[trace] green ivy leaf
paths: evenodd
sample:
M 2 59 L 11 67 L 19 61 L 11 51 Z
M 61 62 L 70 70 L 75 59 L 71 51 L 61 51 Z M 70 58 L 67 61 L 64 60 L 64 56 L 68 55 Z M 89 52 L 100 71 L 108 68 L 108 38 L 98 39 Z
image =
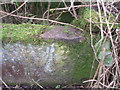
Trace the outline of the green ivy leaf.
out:
M 105 67 L 106 66 L 111 66 L 113 63 L 113 57 L 111 55 L 107 55 L 104 60 Z
M 101 38 L 95 45 L 95 47 L 97 51 L 97 52 L 101 51 L 101 45 L 103 40 Z
M 104 54 L 105 55 L 104 62 L 105 66 L 111 66 L 113 62 L 112 52 L 110 51 L 105 51 Z M 102 50 L 98 55 L 98 59 L 100 59 L 101 61 L 102 57 L 102 52 L 103 54 Z
M 110 50 L 110 41 L 107 41 L 105 42 L 103 47 L 107 50 Z
M 62 86 L 58 85 L 54 88 L 58 89 Z
M 102 42 L 103 40 L 102 39 L 100 40 L 95 44 L 95 49 L 96 47 L 97 52 L 100 52 L 102 48 Z M 107 40 L 104 44 L 103 46 L 106 50 L 110 50 L 110 41 Z
M 102 56 L 103 51 L 101 51 L 98 55 L 98 59 L 102 59 L 102 58 L 103 54 Z M 106 51 L 104 52 L 105 56 L 111 54 L 111 51 Z

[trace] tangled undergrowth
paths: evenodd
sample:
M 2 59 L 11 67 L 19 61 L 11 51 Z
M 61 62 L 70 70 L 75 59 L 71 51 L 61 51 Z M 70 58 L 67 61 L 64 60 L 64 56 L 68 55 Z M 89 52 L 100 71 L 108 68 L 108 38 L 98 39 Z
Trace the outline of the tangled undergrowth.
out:
M 118 26 L 116 29 L 112 28 L 115 27 L 113 26 L 117 24 L 119 25 L 119 23 L 115 23 L 120 19 L 118 18 L 120 13 L 118 9 L 116 9 L 118 12 L 115 16 L 114 22 L 111 23 L 110 20 L 109 16 L 112 12 L 113 7 L 115 8 L 115 6 L 114 5 L 110 3 L 106 3 L 106 4 L 101 0 L 101 2 L 98 0 L 97 3 L 99 15 L 100 22 L 100 33 L 101 37 L 99 41 L 94 45 L 92 39 L 93 36 L 92 31 L 92 27 L 90 26 L 91 44 L 92 47 L 94 51 L 95 57 L 96 59 L 99 63 L 98 67 L 94 76 L 93 79 L 84 82 L 89 82 L 90 87 L 95 88 L 120 88 L 120 53 L 120 27 Z M 103 20 L 101 12 L 103 12 L 104 13 L 105 21 Z M 103 23 L 107 23 L 106 24 L 106 28 L 103 27 Z M 108 6 L 110 10 L 108 13 Z M 90 22 L 90 25 L 91 25 L 92 22 Z M 91 17 L 90 20 L 92 21 Z M 91 13 L 90 14 L 91 16 Z
M 95 74 L 93 78 L 86 81 L 84 81 L 84 83 L 88 83 L 88 87 L 93 88 L 120 88 L 120 11 L 119 11 L 120 9 L 115 6 L 115 2 L 104 2 L 104 0 L 98 0 L 96 1 L 98 14 L 99 17 L 97 18 L 99 22 L 94 23 L 91 17 L 92 17 L 92 2 L 89 2 L 90 6 L 90 12 L 89 14 L 90 16 L 86 23 L 90 22 L 89 23 L 89 30 L 91 37 L 91 46 L 93 49 L 95 57 L 95 60 L 93 60 L 93 65 L 96 60 L 99 63 Z M 74 1 L 71 1 L 71 5 L 70 7 L 62 8 L 58 8 L 54 10 L 59 10 L 63 9 L 64 10 L 68 10 L 67 12 L 73 13 L 72 14 L 75 19 L 77 19 L 77 16 L 75 11 L 75 7 L 79 8 L 81 8 L 73 5 Z M 100 35 L 101 37 L 98 42 L 94 43 L 93 40 L 94 39 L 93 37 L 94 35 L 92 30 L 93 24 L 97 26 L 97 29 L 99 29 Z M 35 18 L 35 20 L 38 19 L 38 20 L 54 22 L 55 23 L 64 24 L 66 23 L 62 23 L 55 21 L 47 19 L 43 19 Z M 34 18 L 25 17 L 9 14 L 11 15 L 20 18 L 18 17 L 25 19 L 29 19 L 34 20 Z M 111 22 L 111 17 L 110 19 L 111 13 L 114 17 L 113 22 Z M 50 11 L 50 8 L 48 8 L 47 12 Z M 48 12 L 48 17 L 50 16 Z M 86 26 L 82 25 L 84 26 L 82 27 L 88 27 Z M 84 2 L 82 1 L 81 1 L 82 3 Z M 66 24 L 66 25 L 70 25 L 68 24 Z M 106 24 L 106 26 L 103 25 Z M 120 3 L 119 1 L 118 3 Z M 71 9 L 72 7 L 72 11 Z M 64 0 L 63 1 L 64 3 Z M 92 68 L 91 69 L 92 71 Z

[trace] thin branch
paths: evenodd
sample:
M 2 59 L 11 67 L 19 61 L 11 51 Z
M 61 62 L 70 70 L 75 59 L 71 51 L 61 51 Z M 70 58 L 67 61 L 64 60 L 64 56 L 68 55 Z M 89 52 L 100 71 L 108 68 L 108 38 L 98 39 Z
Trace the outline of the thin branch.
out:
M 60 24 L 65 25 L 67 25 L 73 27 L 82 31 L 83 32 L 85 31 L 83 29 L 68 23 L 61 22 L 53 20 L 40 18 L 27 17 L 17 15 L 8 13 L 1 10 L 0 11 L 0 12 L 11 16 L 25 19 L 38 20 L 43 21 L 47 21 Z
M 11 90 L 9 86 L 1 79 L 3 78 L 0 78 L 1 82 L 4 84 L 7 89 Z
M 97 6 L 97 4 L 94 4 L 90 5 L 77 5 L 73 6 L 73 8 L 77 8 L 84 7 Z M 63 8 L 56 8 L 52 10 L 67 10 L 71 7 L 67 7 Z
M 75 10 L 74 5 L 75 0 L 70 0 L 71 4 L 70 8 L 67 10 L 70 11 L 71 7 L 73 12 L 72 14 L 75 18 L 76 20 L 77 18 L 77 14 Z
M 31 80 L 41 88 L 44 90 L 47 90 L 42 87 L 44 86 L 42 86 L 37 82 L 33 79 Z
M 26 1 L 22 4 L 15 10 L 11 12 L 10 13 L 10 14 L 14 13 L 19 10 L 19 9 L 25 5 L 28 0 L 24 0 Z M 5 15 L 1 17 L 0 18 L 1 19 L 8 16 L 9 15 Z

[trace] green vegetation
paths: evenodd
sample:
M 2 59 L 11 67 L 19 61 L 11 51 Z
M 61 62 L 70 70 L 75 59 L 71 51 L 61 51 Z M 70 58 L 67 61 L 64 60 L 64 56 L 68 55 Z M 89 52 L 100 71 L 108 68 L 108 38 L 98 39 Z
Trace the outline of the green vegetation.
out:
M 64 13 L 57 19 L 57 20 L 61 22 L 70 23 L 74 20 L 74 17 L 68 12 Z
M 0 24 L 4 27 L 1 29 L 0 27 L 0 39 L 3 45 L 1 53 L 3 52 L 3 59 L 2 57 L 3 65 L 3 81 L 5 81 L 4 85 L 15 85 L 15 87 L 19 86 L 20 84 L 18 84 L 19 81 L 14 83 L 14 81 L 19 79 L 21 84 L 23 84 L 25 82 L 33 85 L 31 81 L 29 82 L 30 78 L 33 79 L 35 74 L 35 81 L 42 86 L 41 82 L 43 82 L 43 86 L 54 85 L 55 88 L 58 89 L 62 88 L 61 84 L 67 84 L 65 87 L 69 85 L 78 84 L 83 86 L 83 80 L 88 80 L 95 79 L 97 81 L 91 80 L 93 81 L 88 82 L 86 86 L 90 88 L 119 88 L 119 78 L 120 74 L 119 61 L 120 53 L 119 36 L 120 20 L 119 9 L 120 1 L 111 3 L 102 1 L 93 2 L 89 3 L 87 1 L 89 0 L 82 0 L 78 2 L 73 1 L 74 4 L 72 6 L 72 2 L 39 2 L 23 3 L 23 5 L 15 0 L 11 0 L 11 4 L 4 3 L 0 5 L 5 12 L 9 13 L 15 10 L 18 12 L 14 12 L 11 17 L 11 14 L 6 17 L 2 18 L 3 23 L 11 23 L 9 24 Z M 71 24 L 83 29 L 84 31 L 81 33 L 85 36 L 80 42 L 74 43 L 72 39 L 70 40 L 64 40 L 65 35 L 70 36 L 68 35 L 73 33 L 65 28 L 64 32 L 67 34 L 63 35 L 63 40 L 61 39 L 56 40 L 50 39 L 42 39 L 41 34 L 54 27 L 48 25 L 56 25 L 60 24 L 60 22 Z M 23 70 L 16 70 L 24 66 L 28 67 Z M 55 36 L 60 36 L 58 32 L 52 35 Z M 25 74 L 26 80 L 24 78 L 21 74 Z M 21 24 L 23 23 L 33 23 L 31 24 Z M 39 79 L 43 76 L 43 81 Z M 13 71 L 9 74 L 10 69 Z M 47 19 L 42 21 L 39 19 Z M 28 71 L 24 73 L 20 71 Z M 91 8 L 87 5 L 92 5 Z M 93 52 L 92 46 L 95 50 Z M 75 9 L 76 13 L 73 13 Z M 77 16 L 77 20 L 75 17 L 73 16 Z M 27 73 L 29 77 L 26 77 Z M 4 77 L 8 75 L 8 78 Z M 13 81 L 10 84 L 9 81 Z M 74 88 L 79 87 L 73 86 Z M 16 46 L 21 46 L 19 48 Z M 18 76 L 20 73 L 20 78 Z M 71 9 L 74 7 L 74 10 Z M 58 28 L 53 29 L 57 30 Z M 20 64 L 18 63 L 20 60 Z M 83 6 L 76 6 L 81 5 Z M 31 17 L 32 19 L 28 18 Z M 48 35 L 44 36 L 47 37 Z M 92 0 L 90 1 L 96 1 Z M 33 83 L 36 84 L 36 82 Z M 94 57 L 95 54 L 95 59 Z M 9 80 L 7 81 L 4 80 Z M 94 78 L 93 77 L 94 74 Z
M 65 61 L 61 61 L 57 64 L 56 62 L 56 65 L 60 65 L 60 67 L 63 66 L 64 62 L 68 62 L 65 65 L 72 65 L 73 69 L 72 67 L 70 71 L 63 70 L 64 69 L 59 69 L 61 73 L 62 70 L 64 75 L 64 73 L 68 72 L 68 78 L 69 76 L 74 79 L 71 80 L 74 82 L 78 82 L 82 80 L 83 79 L 88 79 L 90 76 L 90 74 L 93 75 L 95 71 L 96 67 L 96 61 L 94 67 L 91 73 L 91 68 L 93 64 L 94 56 L 93 51 L 90 45 L 90 37 L 87 33 L 83 35 L 87 36 L 86 37 L 86 40 L 81 42 L 82 43 L 74 44 L 69 44 L 61 41 L 57 41 L 59 48 L 58 47 L 57 52 L 61 53 L 64 52 L 64 56 L 65 54 L 68 58 L 67 57 Z M 3 31 L 2 37 L 3 43 L 14 43 L 19 41 L 23 43 L 26 43 L 39 44 L 44 42 L 40 37 L 39 35 L 45 30 L 48 30 L 54 26 L 45 27 L 47 26 L 43 25 L 27 24 L 21 24 L 17 25 L 13 24 L 2 24 L 3 26 L 2 33 Z
M 91 18 L 90 16 L 90 9 L 85 7 L 83 7 L 79 9 L 79 16 L 80 18 L 76 20 L 77 19 L 73 20 L 72 24 L 82 28 L 87 31 L 89 31 L 90 23 L 89 19 L 90 21 L 90 17 L 92 21 L 92 23 L 96 23 L 94 24 L 92 24 L 92 29 L 93 31 L 97 31 L 101 30 L 97 27 L 99 26 L 100 28 L 100 22 L 99 24 L 100 20 L 99 13 L 96 11 L 92 9 L 91 11 Z M 113 23 L 115 19 L 115 17 L 111 14 L 108 15 L 109 21 L 109 23 Z M 103 26 L 105 30 L 107 25 L 106 23 L 105 25 L 106 19 L 105 21 L 106 18 L 103 13 L 102 11 L 102 21 L 104 22 Z M 119 25 L 114 25 L 114 27 L 113 28 L 119 27 L 117 26 Z
M 70 53 L 69 51 L 68 55 L 71 57 L 69 57 L 71 61 L 73 61 L 74 66 L 72 75 L 73 79 L 74 82 L 74 80 L 83 81 L 80 79 L 84 79 L 87 80 L 90 76 L 91 74 L 91 78 L 94 74 L 97 66 L 97 62 L 95 61 L 94 65 L 93 63 L 94 59 L 94 54 L 92 49 L 90 45 L 90 39 L 89 37 L 85 40 L 87 41 L 80 42 L 82 43 L 72 45 L 68 45 Z M 91 73 L 91 68 L 93 64 L 93 66 L 92 72 Z
M 18 24 L 20 25 L 12 24 L 2 24 L 2 28 L 3 26 L 2 31 L 2 39 L 3 43 L 12 43 L 16 42 L 21 41 L 24 43 L 31 43 L 36 44 L 40 43 L 41 38 L 40 35 L 41 33 L 50 29 L 51 28 L 53 27 L 51 26 L 40 25 L 32 24 Z
M 90 42 L 90 35 L 88 33 L 84 33 L 85 37 L 86 35 L 86 40 L 81 42 L 77 44 L 69 44 L 61 42 L 59 42 L 60 48 L 63 45 L 67 46 L 63 49 L 66 50 L 65 55 L 66 55 L 70 58 L 68 58 L 69 60 L 68 64 L 65 65 L 67 65 L 71 63 L 73 64 L 73 68 L 70 69 L 70 71 L 68 71 L 68 76 L 72 77 L 72 81 L 74 81 L 70 83 L 74 83 L 76 80 L 76 84 L 78 82 L 82 84 L 82 81 L 85 80 L 89 79 L 91 76 L 92 78 L 96 70 L 98 63 L 96 61 L 93 63 L 94 59 L 95 60 L 94 58 L 94 53 L 91 47 Z M 95 35 L 97 36 L 93 36 L 93 38 L 94 44 L 97 40 L 98 38 L 99 40 L 99 36 Z M 92 67 L 93 65 L 93 69 Z

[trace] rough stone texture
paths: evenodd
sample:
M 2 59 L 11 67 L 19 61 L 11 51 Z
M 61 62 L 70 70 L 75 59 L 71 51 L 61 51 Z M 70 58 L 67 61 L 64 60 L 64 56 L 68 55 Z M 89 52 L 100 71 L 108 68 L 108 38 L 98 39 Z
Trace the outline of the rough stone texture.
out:
M 42 38 L 45 39 L 50 39 L 61 40 L 69 42 L 73 42 L 78 43 L 84 39 L 85 39 L 80 31 L 78 31 L 78 30 L 71 27 L 57 26 L 55 26 L 55 27 L 48 31 L 42 34 L 41 35 Z
M 4 34 L 3 46 L 2 51 L 0 51 L 1 54 L 2 52 L 2 61 L 1 65 L 2 63 L 2 79 L 8 84 L 23 84 L 25 83 L 34 84 L 33 79 L 41 85 L 49 85 L 68 84 L 80 82 L 79 83 L 83 81 L 83 79 L 88 79 L 90 75 L 93 57 L 93 51 L 91 47 L 90 48 L 89 38 L 88 38 L 80 43 L 79 44 L 78 41 L 82 39 L 83 35 L 78 31 L 77 30 L 70 27 L 57 26 L 55 27 L 51 30 L 42 34 L 43 38 L 46 39 L 51 39 L 60 40 L 76 42 L 78 43 L 77 44 L 71 44 L 59 42 L 50 41 L 46 42 L 40 38 L 34 39 L 34 36 L 32 39 L 30 34 L 38 34 L 42 30 L 36 29 L 35 33 L 33 32 L 34 28 L 30 29 L 31 25 L 27 27 L 23 25 L 17 26 L 17 30 L 15 26 L 12 29 L 10 24 L 10 27 L 4 29 Z M 9 39 L 13 42 L 9 42 L 4 41 L 4 40 Z M 24 30 L 19 33 L 16 31 L 21 31 L 19 30 Z M 58 29 L 57 32 L 53 29 Z M 20 28 L 23 26 L 25 28 Z M 37 42 L 37 43 L 34 42 L 38 41 Z
M 5 82 L 10 83 L 29 83 L 29 84 L 33 82 L 32 79 L 39 81 L 41 83 L 56 83 L 62 83 L 64 84 L 70 80 L 69 78 L 70 78 L 68 73 L 72 73 L 72 70 L 69 72 L 68 72 L 71 67 L 72 69 L 72 62 L 70 64 L 70 61 L 66 58 L 68 57 L 64 55 L 64 48 L 66 47 L 60 47 L 56 44 L 55 43 L 44 45 L 44 44 L 40 46 L 36 45 L 29 44 L 26 46 L 19 43 L 16 43 L 12 44 L 6 44 L 3 48 L 2 68 L 2 77 Z M 66 63 L 68 63 L 69 61 L 69 64 Z

